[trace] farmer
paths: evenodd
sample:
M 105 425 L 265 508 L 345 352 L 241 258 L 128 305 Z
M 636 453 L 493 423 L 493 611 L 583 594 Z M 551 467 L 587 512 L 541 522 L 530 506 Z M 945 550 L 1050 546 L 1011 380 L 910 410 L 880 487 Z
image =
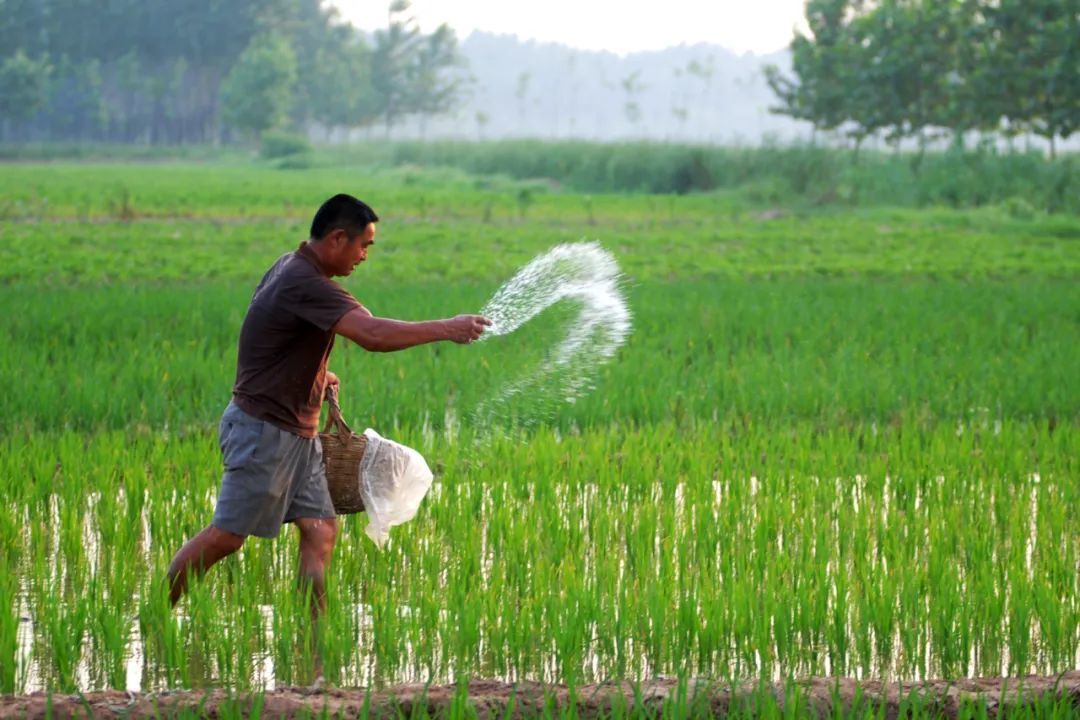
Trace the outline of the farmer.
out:
M 191 575 L 200 576 L 218 561 L 240 549 L 248 535 L 276 538 L 283 523 L 293 522 L 299 531 L 299 573 L 301 592 L 311 592 L 313 618 L 317 620 L 327 604 L 323 577 L 336 539 L 337 525 L 322 462 L 317 429 L 325 388 L 339 383 L 336 375 L 326 370 L 335 335 L 342 335 L 369 351 L 390 352 L 444 339 L 465 345 L 479 338 L 490 321 L 478 315 L 460 315 L 451 319 L 409 322 L 375 317 L 331 277 L 350 275 L 375 242 L 377 216 L 367 204 L 342 193 L 327 200 L 314 215 L 308 240 L 273 264 L 254 292 L 240 332 L 236 381 L 218 432 L 225 467 L 212 523 L 179 549 L 168 570 L 171 602 L 174 606 L 186 590 Z

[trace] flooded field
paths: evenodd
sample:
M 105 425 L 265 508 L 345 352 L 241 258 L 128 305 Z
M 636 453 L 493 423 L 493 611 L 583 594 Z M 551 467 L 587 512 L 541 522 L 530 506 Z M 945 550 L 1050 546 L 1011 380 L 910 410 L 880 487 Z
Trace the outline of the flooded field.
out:
M 215 688 L 266 691 L 311 683 L 366 688 L 473 680 L 578 686 L 669 678 L 780 682 L 830 676 L 874 682 L 1056 674 L 1080 670 L 1080 343 L 1079 226 L 1071 220 L 1004 222 L 991 213 L 927 210 L 758 219 L 721 195 L 666 198 L 582 197 L 555 191 L 537 198 L 526 221 L 498 191 L 451 185 L 434 190 L 355 172 L 83 167 L 60 173 L 29 165 L 8 172 L 5 193 L 43 198 L 0 220 L 0 430 L 0 694 Z M 545 309 L 516 332 L 467 348 L 433 346 L 381 356 L 339 343 L 330 365 L 341 377 L 346 419 L 421 450 L 436 481 L 415 519 L 396 529 L 381 553 L 365 535 L 363 515 L 343 517 L 328 578 L 329 612 L 316 629 L 296 585 L 297 537 L 290 527 L 276 541 L 251 539 L 170 610 L 164 576 L 172 553 L 210 521 L 222 471 L 216 428 L 233 380 L 237 334 L 251 290 L 268 263 L 301 240 L 310 206 L 342 188 L 369 198 L 386 219 L 369 264 L 345 285 L 377 314 L 413 319 L 477 310 L 519 267 L 560 242 L 596 239 L 624 270 L 632 331 L 571 404 L 519 392 L 485 415 L 483 401 L 531 369 L 547 368 L 575 313 Z M 126 221 L 70 187 L 82 174 L 132 189 Z M 42 265 L 27 259 L 26 243 L 51 232 Z M 169 214 L 178 182 L 189 188 L 187 216 Z M 239 193 L 271 176 L 265 197 Z M 421 215 L 415 193 L 428 193 Z
M 324 632 L 311 640 L 328 660 L 325 677 L 342 686 L 451 680 L 462 675 L 492 679 L 597 682 L 612 677 L 694 676 L 752 678 L 831 676 L 908 679 L 1046 674 L 1080 666 L 1075 482 L 1067 459 L 1047 474 L 1026 473 L 1009 449 L 1021 445 L 1044 457 L 1060 452 L 1058 435 L 1030 426 L 1006 426 L 973 440 L 949 428 L 929 435 L 923 451 L 904 462 L 905 446 L 891 432 L 875 438 L 806 438 L 804 451 L 785 456 L 772 434 L 703 427 L 691 431 L 660 424 L 646 432 L 586 431 L 570 436 L 535 434 L 528 439 L 430 439 L 445 463 L 419 517 L 395 532 L 390 549 L 380 554 L 362 532 L 363 515 L 345 518 L 329 580 L 333 599 Z M 273 687 L 303 682 L 303 637 L 312 631 L 294 585 L 296 540 L 288 527 L 277 541 L 252 539 L 175 612 L 169 613 L 160 570 L 178 545 L 204 524 L 214 504 L 217 453 L 210 435 L 168 441 L 111 434 L 87 442 L 62 434 L 52 481 L 95 490 L 28 497 L 10 507 L 4 540 L 16 553 L 4 592 L 16 611 L 14 671 L 7 679 L 19 693 L 43 688 L 144 690 L 184 686 Z M 868 461 L 867 474 L 842 477 L 832 456 Z M 732 455 L 751 453 L 757 474 L 746 475 Z M 32 441 L 22 448 L 26 460 L 47 449 Z M 950 476 L 924 467 L 952 460 Z M 833 471 L 824 477 L 809 472 L 816 465 Z

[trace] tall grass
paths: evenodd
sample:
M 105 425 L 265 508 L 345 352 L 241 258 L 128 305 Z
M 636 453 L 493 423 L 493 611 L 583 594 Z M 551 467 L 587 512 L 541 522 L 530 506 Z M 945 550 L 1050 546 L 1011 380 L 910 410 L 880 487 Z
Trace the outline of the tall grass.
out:
M 751 199 L 772 203 L 807 202 L 821 204 L 977 207 L 1008 202 L 1017 212 L 1040 211 L 1074 213 L 1080 211 L 1080 159 L 1070 154 L 1051 162 L 1039 153 L 1002 152 L 989 145 L 932 153 L 916 161 L 904 154 L 877 152 L 853 153 L 814 145 L 769 145 L 739 148 L 643 143 L 602 144 L 581 142 L 506 141 L 491 143 L 444 142 L 428 143 L 398 143 L 392 146 L 393 163 L 454 167 L 481 174 L 503 174 L 518 178 L 548 178 L 582 192 L 680 193 L 742 187 Z
M 460 181 L 464 173 L 483 176 L 480 186 L 498 184 L 498 176 L 531 182 L 514 189 L 515 204 L 527 203 L 534 192 L 544 192 L 552 182 L 579 193 L 615 193 L 681 194 L 731 190 L 752 205 L 867 207 L 883 206 L 973 208 L 996 205 L 1021 218 L 1040 213 L 1075 214 L 1080 211 L 1080 155 L 1065 153 L 1052 161 L 1039 152 L 1001 149 L 990 143 L 918 154 L 882 150 L 852 151 L 805 143 L 731 147 L 650 142 L 597 143 L 584 141 L 509 140 L 493 142 L 439 141 L 366 142 L 353 145 L 322 148 L 304 156 L 302 167 L 267 174 L 258 188 L 220 182 L 225 196 L 248 194 L 260 205 L 268 196 L 259 191 L 290 181 L 290 177 L 333 174 L 336 168 L 351 165 L 369 177 L 374 169 L 394 169 L 412 182 L 422 182 L 431 169 L 452 168 L 460 171 L 453 179 Z M 0 148 L 0 160 L 75 160 L 119 165 L 148 159 L 178 164 L 211 163 L 226 179 L 250 166 L 250 156 L 244 152 L 198 147 L 173 149 L 86 145 L 82 146 L 36 146 Z M 88 199 L 110 197 L 116 206 L 124 205 L 124 195 L 105 185 L 73 187 L 74 194 Z M 173 203 L 187 212 L 199 212 L 199 206 L 183 202 L 195 187 L 188 183 Z M 0 206 L 0 216 L 21 210 L 20 206 Z M 417 167 L 428 168 L 428 173 L 415 173 Z M 354 173 L 354 182 L 366 182 Z

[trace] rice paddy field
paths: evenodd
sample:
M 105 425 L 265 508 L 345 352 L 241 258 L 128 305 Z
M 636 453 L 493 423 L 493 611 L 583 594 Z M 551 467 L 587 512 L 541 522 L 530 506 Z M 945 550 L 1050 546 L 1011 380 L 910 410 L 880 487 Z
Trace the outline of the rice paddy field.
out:
M 25 163 L 4 165 L 0 179 L 0 694 L 220 688 L 255 693 L 311 682 L 318 656 L 327 686 L 374 688 L 483 679 L 578 686 L 666 678 L 787 684 L 818 676 L 890 681 L 1062 675 L 1080 667 L 1080 217 L 979 210 L 754 206 L 734 192 L 680 196 L 579 194 L 552 185 L 436 169 L 344 167 L 283 171 L 240 160 L 214 163 Z M 476 311 L 524 263 L 558 243 L 595 239 L 618 259 L 634 323 L 628 341 L 573 404 L 542 396 L 519 398 L 521 413 L 481 424 L 475 410 L 522 369 L 537 365 L 566 330 L 569 315 L 554 308 L 513 334 L 473 346 L 432 345 L 384 356 L 339 341 L 329 367 L 340 375 L 346 419 L 421 450 L 436 476 L 416 519 L 396 529 L 382 552 L 364 535 L 364 515 L 344 516 L 328 578 L 329 610 L 316 633 L 296 585 L 297 537 L 288 527 L 276 541 L 254 539 L 218 566 L 171 612 L 163 576 L 174 551 L 210 522 L 222 468 L 216 430 L 234 379 L 237 336 L 251 292 L 268 265 L 303 240 L 316 206 L 338 191 L 366 199 L 383 218 L 369 261 L 342 283 L 376 314 L 414 320 Z M 1068 699 L 1042 707 L 1046 717 L 1076 717 Z

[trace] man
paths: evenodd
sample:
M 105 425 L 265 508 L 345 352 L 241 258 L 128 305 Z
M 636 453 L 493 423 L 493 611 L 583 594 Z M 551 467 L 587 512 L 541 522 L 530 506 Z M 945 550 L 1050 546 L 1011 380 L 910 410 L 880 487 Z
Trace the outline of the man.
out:
M 367 204 L 342 193 L 327 200 L 314 215 L 309 240 L 280 258 L 263 277 L 252 298 L 240 333 L 236 384 L 220 424 L 219 437 L 225 467 L 212 523 L 178 550 L 169 568 L 170 600 L 175 605 L 185 591 L 190 577 L 201 575 L 220 560 L 240 549 L 248 535 L 276 538 L 283 523 L 294 523 L 300 535 L 299 575 L 302 591 L 312 593 L 312 614 L 316 619 L 325 609 L 324 573 L 336 539 L 337 525 L 322 463 L 317 428 L 326 385 L 339 383 L 335 375 L 327 371 L 327 361 L 337 334 L 372 352 L 391 352 L 442 340 L 465 344 L 477 340 L 490 322 L 479 315 L 460 315 L 451 319 L 416 322 L 377 318 L 331 278 L 350 275 L 375 242 L 377 216 Z

